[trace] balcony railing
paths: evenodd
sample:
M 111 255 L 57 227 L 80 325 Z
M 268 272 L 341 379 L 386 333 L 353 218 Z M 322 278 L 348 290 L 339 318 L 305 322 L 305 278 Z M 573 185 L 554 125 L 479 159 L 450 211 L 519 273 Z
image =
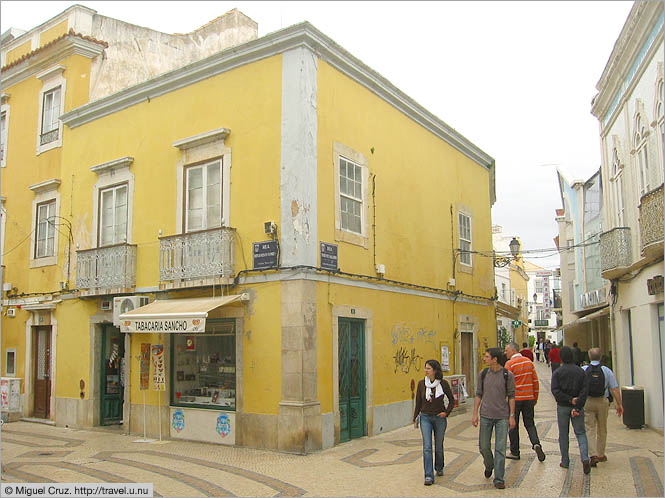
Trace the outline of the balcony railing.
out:
M 59 130 L 57 127 L 56 129 L 43 133 L 40 136 L 40 145 L 44 145 L 54 141 L 58 140 L 59 134 Z
M 93 249 L 81 250 L 77 251 L 77 275 L 76 282 L 77 288 L 82 290 L 87 294 L 105 294 L 120 289 L 130 289 L 136 286 L 136 245 L 124 244 L 125 243 Z
M 644 195 L 641 199 L 639 210 L 640 220 L 641 252 L 642 256 L 649 257 L 657 255 L 662 256 L 663 250 L 664 226 L 664 194 L 663 183 L 658 188 Z
M 228 279 L 234 276 L 235 270 L 235 229 L 226 227 L 171 236 L 160 237 L 160 281 L 165 282 L 180 280 L 216 278 Z
M 613 279 L 618 277 L 627 272 L 632 263 L 632 246 L 631 241 L 630 228 L 626 227 L 618 227 L 600 234 L 600 244 L 601 274 L 604 279 Z

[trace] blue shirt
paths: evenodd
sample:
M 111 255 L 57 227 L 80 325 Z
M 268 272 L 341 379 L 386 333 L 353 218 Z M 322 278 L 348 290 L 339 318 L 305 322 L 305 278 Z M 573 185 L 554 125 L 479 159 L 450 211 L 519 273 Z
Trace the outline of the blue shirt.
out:
M 613 388 L 618 388 L 618 384 L 611 369 L 603 365 L 601 367 L 604 374 L 605 382 L 605 391 L 604 396 L 607 397 L 609 396 L 609 392 L 608 388 L 615 389 Z M 600 361 L 591 361 L 591 365 L 600 365 Z M 586 371 L 588 365 L 581 367 Z

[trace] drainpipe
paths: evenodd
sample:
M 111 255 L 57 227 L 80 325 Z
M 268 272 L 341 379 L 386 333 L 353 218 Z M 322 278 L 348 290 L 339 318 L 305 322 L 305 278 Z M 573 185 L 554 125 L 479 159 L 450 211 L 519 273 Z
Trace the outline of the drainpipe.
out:
M 609 316 L 610 322 L 611 339 L 612 357 L 612 369 L 616 377 L 619 378 L 619 365 L 617 359 L 616 330 L 616 320 L 614 315 L 616 302 L 618 297 L 618 282 L 615 280 L 610 280 L 610 312 Z

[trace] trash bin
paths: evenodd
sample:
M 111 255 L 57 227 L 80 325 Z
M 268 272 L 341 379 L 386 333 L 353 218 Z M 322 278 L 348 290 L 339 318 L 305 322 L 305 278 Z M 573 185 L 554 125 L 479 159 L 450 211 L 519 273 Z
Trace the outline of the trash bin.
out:
M 623 423 L 630 429 L 640 429 L 645 423 L 644 394 L 644 388 L 640 386 L 622 386 L 621 391 L 623 406 Z

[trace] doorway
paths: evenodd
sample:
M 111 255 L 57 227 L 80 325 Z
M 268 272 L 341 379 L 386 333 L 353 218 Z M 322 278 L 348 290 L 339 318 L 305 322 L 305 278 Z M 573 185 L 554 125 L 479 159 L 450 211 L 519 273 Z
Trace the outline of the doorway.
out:
M 50 418 L 51 384 L 51 326 L 41 326 L 33 328 L 33 341 L 34 345 L 33 354 L 34 376 L 34 417 L 48 419 Z
M 461 373 L 466 376 L 466 387 L 468 393 L 474 393 L 475 391 L 474 387 L 475 383 L 473 368 L 473 333 L 467 332 L 461 332 Z
M 117 327 L 105 324 L 102 328 L 101 347 L 101 366 L 100 377 L 101 381 L 100 398 L 100 425 L 108 425 L 121 423 L 123 418 L 124 380 L 121 376 L 124 356 L 124 336 Z
M 340 428 L 340 443 L 364 436 L 365 432 L 366 411 L 365 400 L 365 346 L 364 342 L 365 326 L 364 320 L 350 319 L 340 317 L 338 321 L 338 368 Z

